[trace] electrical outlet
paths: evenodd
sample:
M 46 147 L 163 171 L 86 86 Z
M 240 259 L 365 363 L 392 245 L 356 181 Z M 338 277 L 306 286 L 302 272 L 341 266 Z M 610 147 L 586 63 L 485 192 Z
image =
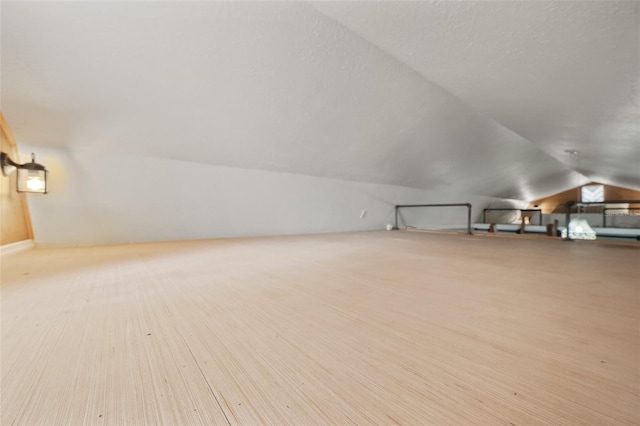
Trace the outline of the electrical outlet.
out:
M 368 211 L 365 209 L 364 208 L 361 212 L 360 217 L 362 219 L 366 218 Z

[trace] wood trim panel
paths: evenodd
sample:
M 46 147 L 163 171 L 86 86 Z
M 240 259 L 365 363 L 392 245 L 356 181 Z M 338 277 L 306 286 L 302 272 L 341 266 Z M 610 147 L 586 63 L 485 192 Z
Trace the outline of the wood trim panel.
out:
M 15 189 L 15 182 L 16 176 L 13 174 L 8 177 L 2 176 L 0 183 L 0 206 L 2 213 L 2 220 L 0 220 L 0 245 L 3 245 L 25 240 L 33 239 L 33 231 L 26 198 L 24 194 L 17 193 Z M 15 139 L 2 113 L 0 111 L 0 147 L 2 151 L 6 152 L 13 158 L 18 158 L 18 153 Z

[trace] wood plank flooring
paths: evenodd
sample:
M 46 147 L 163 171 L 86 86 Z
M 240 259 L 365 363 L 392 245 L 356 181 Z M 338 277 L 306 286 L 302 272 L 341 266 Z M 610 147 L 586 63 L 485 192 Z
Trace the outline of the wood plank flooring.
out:
M 1 425 L 90 424 L 94 425 L 261 424 L 322 425 L 362 424 L 443 425 L 640 425 L 640 246 L 535 239 L 406 232 L 372 232 L 306 236 L 217 240 L 63 249 L 38 249 L 1 259 Z

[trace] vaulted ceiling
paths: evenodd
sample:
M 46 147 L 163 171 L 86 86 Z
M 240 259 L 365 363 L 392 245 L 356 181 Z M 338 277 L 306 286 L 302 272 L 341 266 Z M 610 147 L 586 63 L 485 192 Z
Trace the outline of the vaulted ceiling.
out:
M 531 200 L 592 180 L 640 189 L 640 18 L 637 2 L 315 2 L 311 3 L 147 2 L 1 2 L 2 109 L 19 142 L 101 152 L 105 151 L 231 166 Z M 567 149 L 578 149 L 580 156 L 569 157 Z

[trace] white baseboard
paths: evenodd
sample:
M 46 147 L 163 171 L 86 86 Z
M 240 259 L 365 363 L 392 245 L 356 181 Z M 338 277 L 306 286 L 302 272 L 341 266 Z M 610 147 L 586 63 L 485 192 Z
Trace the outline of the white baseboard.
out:
M 0 257 L 2 257 L 31 249 L 35 246 L 34 241 L 32 240 L 24 240 L 17 242 L 8 244 L 0 246 Z

